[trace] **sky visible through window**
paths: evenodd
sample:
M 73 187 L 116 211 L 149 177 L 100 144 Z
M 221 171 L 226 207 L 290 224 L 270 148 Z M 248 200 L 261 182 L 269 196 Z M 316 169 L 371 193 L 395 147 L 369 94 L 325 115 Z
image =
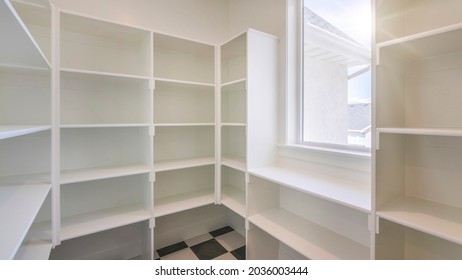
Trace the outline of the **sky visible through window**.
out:
M 370 0 L 304 0 L 304 5 L 309 8 L 330 23 L 348 35 L 363 46 L 370 49 L 371 43 L 371 11 Z M 349 91 L 350 95 L 349 98 L 352 102 L 361 101 L 370 102 L 370 93 L 371 83 L 370 78 L 362 77 L 362 79 L 351 81 Z M 354 72 L 356 69 L 352 69 Z

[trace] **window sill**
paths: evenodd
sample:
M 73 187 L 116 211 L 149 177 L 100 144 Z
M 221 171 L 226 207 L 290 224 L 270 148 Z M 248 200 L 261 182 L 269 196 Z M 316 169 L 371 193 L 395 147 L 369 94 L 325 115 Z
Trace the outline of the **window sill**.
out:
M 345 149 L 335 148 L 324 147 L 311 145 L 293 144 L 283 144 L 278 146 L 278 148 L 283 149 L 297 151 L 302 152 L 315 152 L 333 154 L 331 155 L 346 156 L 357 157 L 367 159 L 371 158 L 371 151 L 362 151 Z

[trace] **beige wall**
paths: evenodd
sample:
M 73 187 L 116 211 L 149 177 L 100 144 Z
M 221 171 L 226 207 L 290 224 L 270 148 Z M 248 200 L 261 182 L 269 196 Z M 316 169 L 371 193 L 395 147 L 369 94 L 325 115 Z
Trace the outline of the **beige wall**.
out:
M 227 30 L 227 17 L 226 6 L 227 0 L 77 0 L 50 0 L 53 4 L 61 9 L 79 13 L 122 23 L 151 29 L 155 31 L 215 44 L 221 42 L 226 38 Z

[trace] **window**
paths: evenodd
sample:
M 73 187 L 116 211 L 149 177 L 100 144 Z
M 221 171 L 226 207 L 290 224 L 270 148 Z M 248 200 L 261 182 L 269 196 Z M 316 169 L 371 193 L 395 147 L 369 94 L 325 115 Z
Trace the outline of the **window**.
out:
M 300 137 L 303 145 L 365 150 L 370 147 L 371 121 L 371 13 L 370 0 L 304 0 L 303 7 L 301 64 L 302 68 L 301 128 Z

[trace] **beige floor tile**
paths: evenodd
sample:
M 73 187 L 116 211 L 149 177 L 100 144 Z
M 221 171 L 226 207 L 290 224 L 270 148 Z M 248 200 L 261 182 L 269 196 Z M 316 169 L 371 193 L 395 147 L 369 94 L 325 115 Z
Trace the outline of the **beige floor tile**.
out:
M 224 254 L 214 259 L 215 260 L 237 260 L 231 253 L 228 253 Z
M 190 247 L 203 242 L 209 240 L 213 238 L 209 233 L 207 233 L 202 235 L 186 240 L 185 239 L 185 243 Z
M 161 258 L 163 260 L 198 260 L 198 259 L 194 253 L 190 248 L 187 248 L 171 254 L 170 254 Z
M 229 251 L 232 251 L 245 245 L 245 238 L 237 232 L 236 231 L 232 231 L 232 232 L 227 233 L 220 236 L 216 237 L 216 239 L 223 247 Z

